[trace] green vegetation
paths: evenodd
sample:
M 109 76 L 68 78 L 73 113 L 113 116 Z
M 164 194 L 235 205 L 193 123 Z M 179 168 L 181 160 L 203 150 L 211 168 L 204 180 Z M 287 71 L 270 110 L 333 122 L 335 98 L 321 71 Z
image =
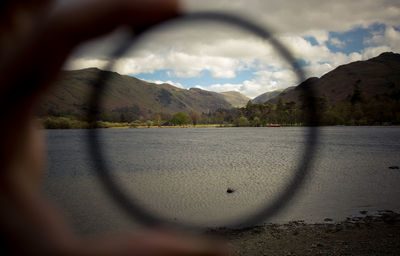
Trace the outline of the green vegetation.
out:
M 48 117 L 44 119 L 42 119 L 42 123 L 45 129 L 84 129 L 89 128 L 89 124 L 86 122 L 77 120 L 73 118 L 69 117 Z
M 173 116 L 171 121 L 173 125 L 182 126 L 190 123 L 190 118 L 187 114 L 182 112 L 178 112 Z
M 114 114 L 112 120 L 104 112 L 100 117 L 97 127 L 104 128 L 172 127 L 177 126 L 212 127 L 228 127 L 232 126 L 241 127 L 260 127 L 273 125 L 290 126 L 299 126 L 304 125 L 304 116 L 305 110 L 303 106 L 293 101 L 284 103 L 280 97 L 276 104 L 268 102 L 256 104 L 249 100 L 245 107 L 239 108 L 219 109 L 214 112 L 200 113 L 192 111 L 188 114 L 184 112 L 178 112 L 173 115 L 162 113 L 153 114 L 153 118 L 145 119 L 144 117 L 134 120 L 127 114 L 130 112 L 123 112 L 118 115 Z M 320 117 L 320 125 L 400 125 L 400 92 L 398 91 L 388 94 L 376 95 L 372 98 L 367 98 L 359 86 L 355 84 L 352 95 L 348 95 L 346 100 L 329 104 L 328 100 L 324 97 L 320 97 L 316 98 L 317 106 Z M 42 120 L 45 128 L 50 129 L 84 129 L 92 127 L 84 118 L 79 119 L 73 116 L 61 116 L 57 117 L 47 117 Z
M 239 116 L 241 117 L 235 119 L 234 124 L 234 125 L 238 127 L 242 127 L 249 126 L 249 122 L 247 118 L 243 116 Z
M 192 111 L 188 114 L 183 112 L 178 112 L 173 115 L 162 113 L 155 114 L 152 119 L 140 119 L 132 121 L 127 121 L 126 116 L 121 114 L 119 119 L 117 118 L 112 122 L 105 120 L 98 121 L 97 127 L 106 128 L 140 128 L 185 126 L 192 127 L 229 127 L 233 126 L 240 127 L 260 127 L 273 125 L 290 126 L 300 126 L 304 124 L 304 107 L 292 101 L 284 103 L 280 98 L 277 104 L 269 103 L 262 103 L 256 104 L 249 101 L 246 106 L 241 108 L 219 109 L 215 112 L 201 113 Z M 333 104 L 329 104 L 325 97 L 320 97 L 316 99 L 318 109 L 320 116 L 321 125 L 400 125 L 400 93 L 379 95 L 371 99 L 366 100 L 361 89 L 355 86 L 353 94 L 348 96 L 348 100 Z M 67 117 L 49 117 L 42 119 L 45 129 L 84 129 L 92 127 L 84 120 L 80 120 L 74 117 L 69 116 Z
M 132 77 L 119 75 L 115 73 L 107 73 L 110 77 L 110 85 L 103 93 L 104 106 L 100 109 L 99 121 L 96 126 L 105 128 L 124 127 L 130 128 L 145 127 L 170 127 L 183 126 L 188 127 L 192 125 L 196 127 L 235 126 L 239 127 L 248 126 L 258 127 L 279 125 L 284 126 L 299 126 L 304 125 L 305 107 L 300 99 L 303 92 L 302 88 L 312 87 L 317 96 L 316 101 L 321 125 L 400 125 L 400 54 L 388 53 L 383 53 L 378 56 L 369 60 L 356 62 L 340 66 L 319 78 L 309 78 L 297 86 L 264 94 L 245 104 L 246 97 L 236 92 L 217 93 L 193 88 L 189 90 L 181 89 L 166 84 L 160 85 L 148 83 Z M 60 87 L 50 93 L 49 98 L 43 102 L 39 114 L 42 118 L 45 127 L 50 129 L 89 128 L 95 126 L 88 124 L 85 116 L 88 109 L 87 100 L 93 85 L 99 75 L 108 72 L 95 69 L 65 72 L 57 83 Z
M 90 124 L 86 121 L 78 120 L 73 117 L 48 117 L 41 120 L 44 128 L 47 129 L 87 129 L 94 126 Z M 102 128 L 132 128 L 136 126 L 134 124 L 119 122 L 112 122 L 98 121 L 97 123 L 97 127 Z M 141 122 L 140 125 L 142 125 Z
M 355 88 L 353 95 L 349 95 L 349 100 L 333 104 L 329 104 L 325 97 L 316 98 L 318 111 L 320 115 L 320 125 L 400 125 L 400 93 L 393 95 L 385 95 L 377 96 L 372 99 L 365 100 L 360 89 Z M 304 115 L 305 111 L 304 107 L 292 101 L 292 102 L 283 103 L 280 99 L 277 104 L 265 103 L 255 104 L 249 101 L 246 107 L 237 109 L 221 109 L 209 115 L 209 119 L 216 123 L 226 122 L 239 127 L 248 126 L 258 127 L 263 126 L 267 126 L 276 124 L 284 126 L 299 126 L 304 125 Z

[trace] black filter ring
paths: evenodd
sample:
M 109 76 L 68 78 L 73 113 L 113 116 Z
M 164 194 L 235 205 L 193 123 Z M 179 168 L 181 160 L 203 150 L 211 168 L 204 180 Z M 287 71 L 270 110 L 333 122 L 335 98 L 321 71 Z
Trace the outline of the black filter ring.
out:
M 186 223 L 178 223 L 154 214 L 147 210 L 139 206 L 136 199 L 131 195 L 128 196 L 117 183 L 110 170 L 106 156 L 102 150 L 98 125 L 102 94 L 110 78 L 111 72 L 101 72 L 95 84 L 89 100 L 89 108 L 87 117 L 93 129 L 88 129 L 88 145 L 99 179 L 106 190 L 119 205 L 131 216 L 141 223 L 147 226 L 175 226 L 192 229 L 201 227 Z M 318 138 L 318 128 L 316 127 L 319 123 L 314 92 L 311 86 L 302 86 L 301 91 L 306 130 L 305 136 L 306 140 L 303 152 L 299 162 L 293 175 L 287 182 L 285 188 L 275 198 L 255 212 L 249 215 L 245 218 L 241 218 L 229 223 L 224 223 L 223 226 L 236 227 L 251 226 L 259 224 L 268 219 L 289 203 L 305 179 L 310 169 L 315 158 L 315 150 Z M 286 47 L 276 39 L 272 35 L 268 30 L 246 19 L 231 14 L 216 12 L 200 12 L 179 16 L 147 28 L 135 31 L 129 39 L 123 41 L 112 55 L 107 70 L 112 70 L 117 59 L 125 54 L 144 35 L 151 31 L 162 30 L 174 25 L 192 22 L 206 22 L 210 21 L 233 26 L 248 32 L 270 42 L 291 67 L 296 74 L 299 82 L 305 81 L 305 75 L 300 65 Z

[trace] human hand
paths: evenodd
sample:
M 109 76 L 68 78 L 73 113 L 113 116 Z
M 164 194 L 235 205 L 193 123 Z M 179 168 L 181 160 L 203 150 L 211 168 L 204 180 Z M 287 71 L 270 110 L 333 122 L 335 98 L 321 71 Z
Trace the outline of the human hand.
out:
M 37 126 L 34 115 L 35 109 L 43 94 L 55 78 L 72 49 L 84 41 L 106 33 L 121 25 L 128 25 L 134 27 L 142 27 L 156 23 L 179 14 L 178 0 L 105 0 L 89 1 L 50 15 L 49 8 L 52 3 L 50 0 L 30 0 L 26 1 L 11 1 L 3 6 L 0 29 L 0 110 L 2 114 L 2 124 L 0 128 L 0 164 L 1 168 L 0 179 L 0 243 L 3 239 L 10 254 L 70 255 L 227 255 L 226 247 L 214 241 L 209 241 L 163 230 L 144 230 L 125 235 L 111 236 L 89 240 L 83 239 L 76 235 L 68 225 L 63 217 L 40 193 L 39 182 L 45 164 L 45 155 L 44 136 Z

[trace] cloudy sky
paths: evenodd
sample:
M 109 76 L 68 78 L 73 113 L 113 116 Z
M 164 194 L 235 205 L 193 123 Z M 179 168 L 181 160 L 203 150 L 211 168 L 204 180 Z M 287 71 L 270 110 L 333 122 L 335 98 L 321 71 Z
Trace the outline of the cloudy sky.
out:
M 299 84 L 288 63 L 277 54 L 275 49 L 268 43 L 234 27 L 209 22 L 184 24 L 151 33 L 144 38 L 128 52 L 117 60 L 115 71 L 149 81 L 159 83 L 166 82 L 185 89 L 196 87 L 217 92 L 228 91 L 238 91 L 252 98 L 266 92 Z M 278 39 L 290 50 L 309 76 L 320 76 L 340 65 L 359 60 L 365 60 L 387 51 L 400 53 L 400 1 L 392 0 L 359 0 L 355 1 L 341 0 L 330 1 L 318 0 L 296 0 L 290 1 L 272 0 L 187 0 L 181 5 L 185 12 L 192 12 L 208 10 L 216 10 L 233 13 L 249 19 L 265 27 L 272 29 L 274 36 Z M 66 65 L 65 69 L 79 69 L 89 67 L 103 68 L 109 59 L 109 52 L 123 37 L 124 32 L 120 30 L 108 37 L 84 45 L 75 52 Z

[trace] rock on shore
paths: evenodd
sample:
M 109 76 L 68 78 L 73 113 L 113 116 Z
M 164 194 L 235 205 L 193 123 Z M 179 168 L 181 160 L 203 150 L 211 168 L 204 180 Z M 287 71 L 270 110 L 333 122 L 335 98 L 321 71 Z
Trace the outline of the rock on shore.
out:
M 224 228 L 210 229 L 207 233 L 213 235 L 221 236 L 231 244 L 236 255 L 344 255 L 400 255 L 400 214 L 390 211 L 380 211 L 378 215 L 374 216 L 368 215 L 360 217 L 349 217 L 344 221 L 336 223 L 332 222 L 321 224 L 307 224 L 302 221 L 293 221 L 283 225 L 271 224 L 241 229 L 234 229 Z

